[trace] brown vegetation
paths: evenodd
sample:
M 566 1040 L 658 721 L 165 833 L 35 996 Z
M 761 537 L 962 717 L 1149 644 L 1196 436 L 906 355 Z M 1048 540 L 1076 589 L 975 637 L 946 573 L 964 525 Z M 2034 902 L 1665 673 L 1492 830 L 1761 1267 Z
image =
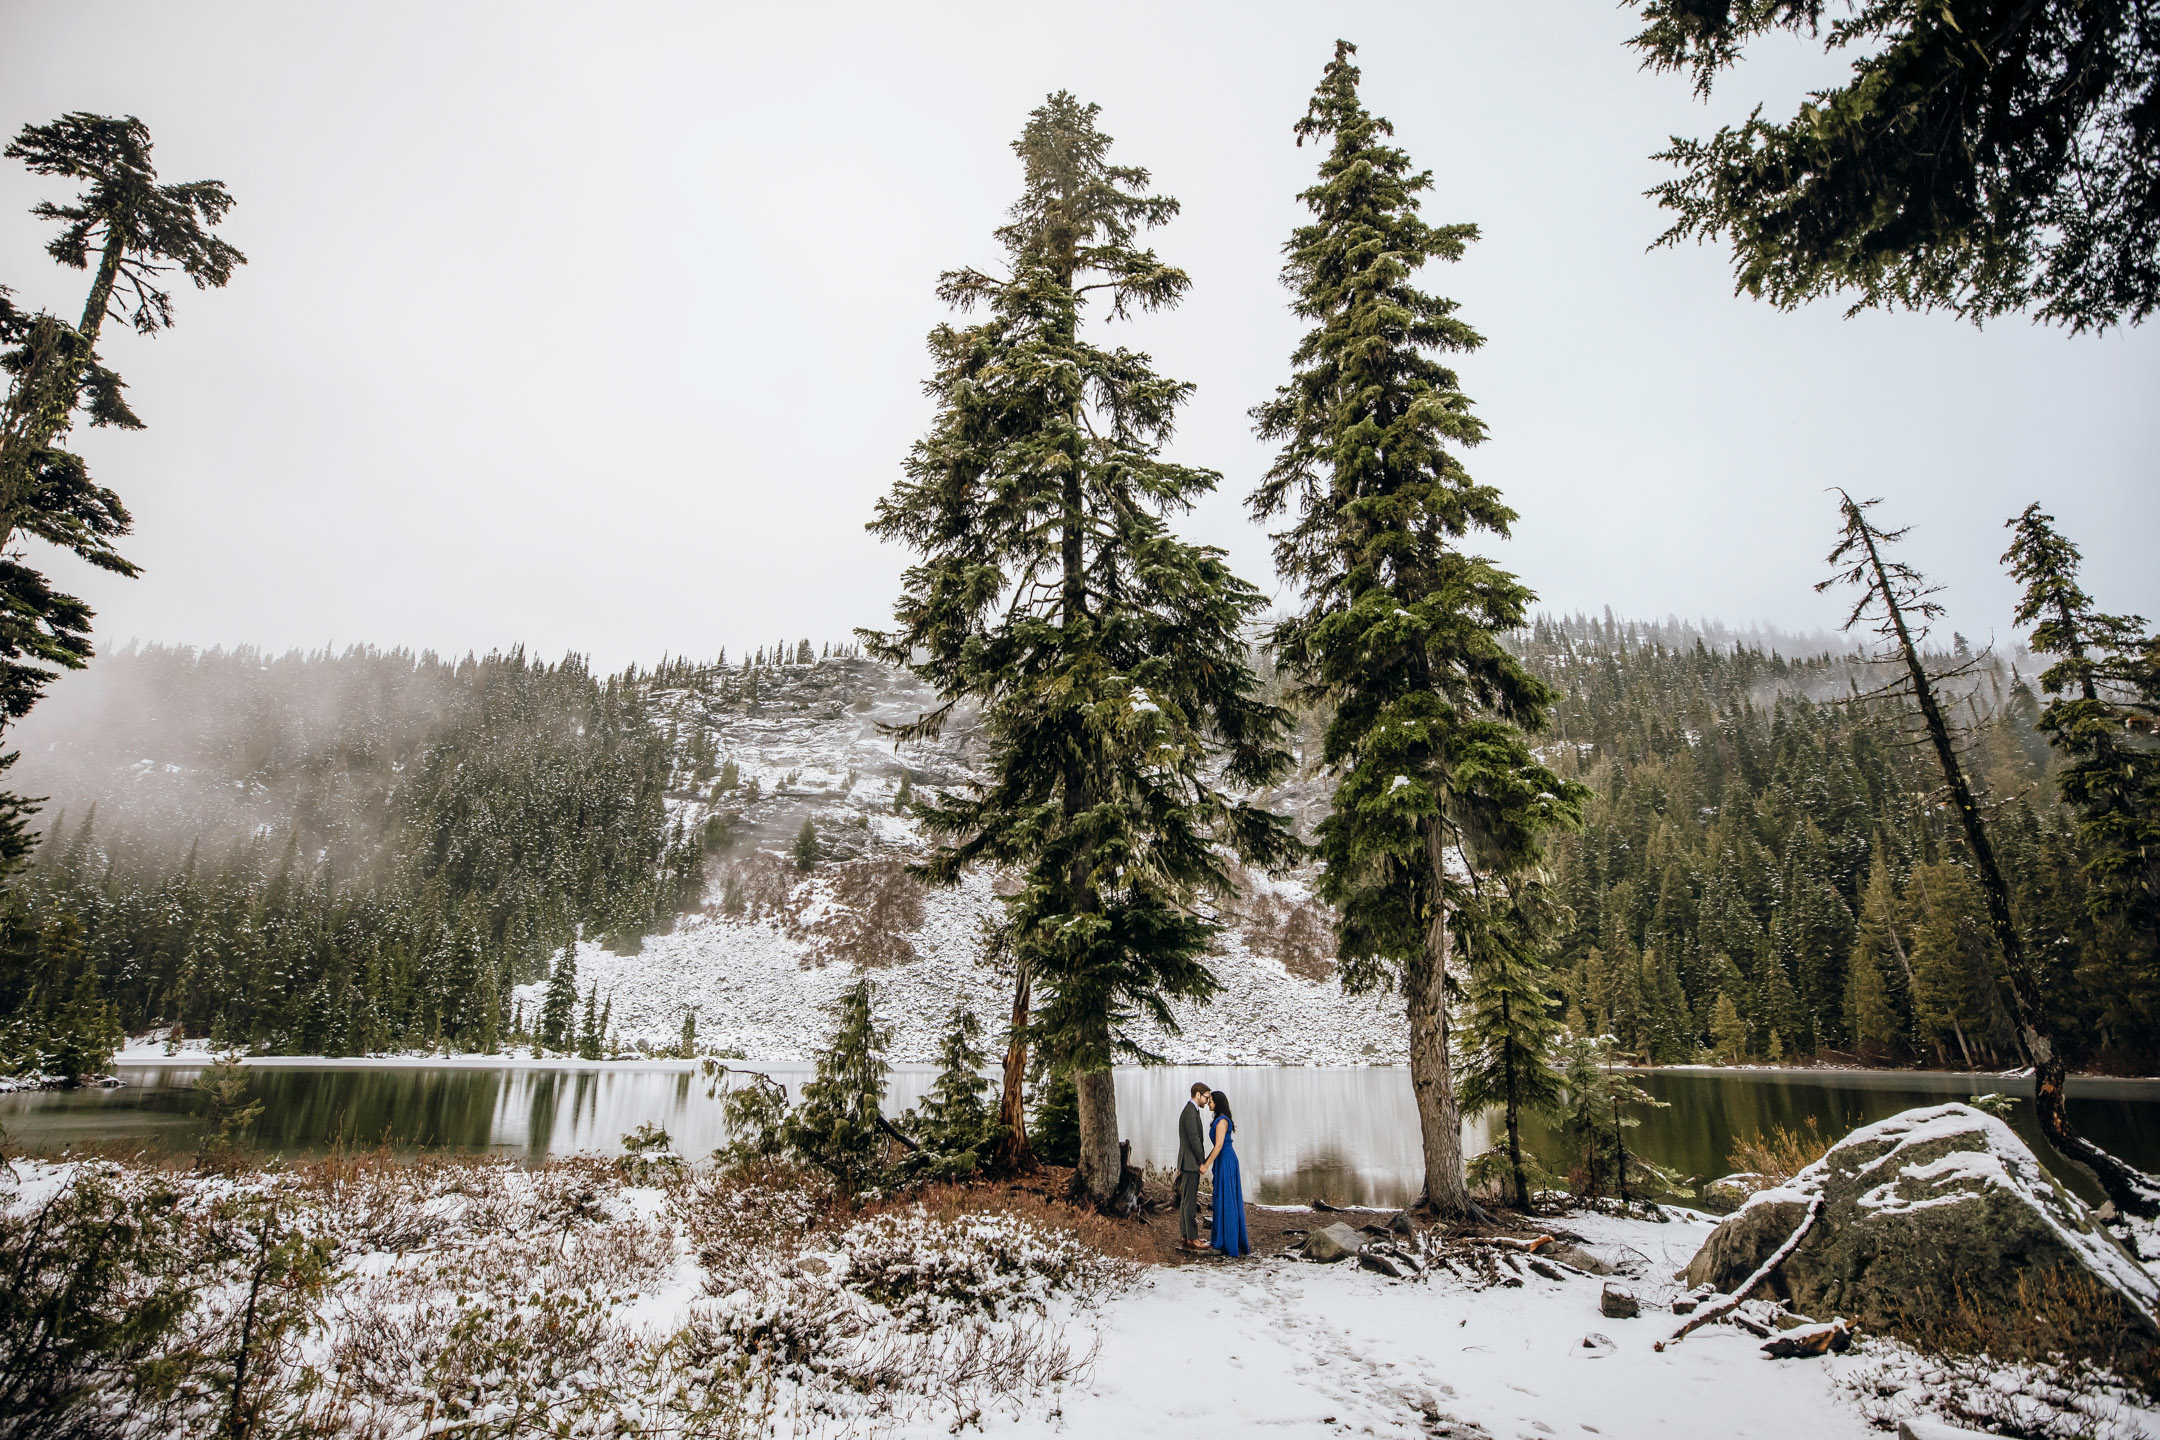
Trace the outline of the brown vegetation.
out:
M 1247 909 L 1245 937 L 1249 952 L 1277 960 L 1291 975 L 1320 984 L 1333 978 L 1337 966 L 1332 914 L 1323 903 L 1311 899 L 1293 902 L 1263 890 L 1256 890 Z
M 917 957 L 910 937 L 924 922 L 923 889 L 900 860 L 859 860 L 826 868 L 799 899 L 798 915 L 822 897 L 828 901 L 814 920 L 796 923 L 796 932 L 812 941 L 820 963 L 846 959 L 859 967 L 880 968 L 903 964 Z
M 1775 1183 L 1788 1181 L 1831 1149 L 1834 1139 L 1821 1134 L 1815 1116 L 1805 1118 L 1803 1132 L 1777 1126 L 1737 1145 L 1728 1160 L 1736 1172 L 1758 1176 Z

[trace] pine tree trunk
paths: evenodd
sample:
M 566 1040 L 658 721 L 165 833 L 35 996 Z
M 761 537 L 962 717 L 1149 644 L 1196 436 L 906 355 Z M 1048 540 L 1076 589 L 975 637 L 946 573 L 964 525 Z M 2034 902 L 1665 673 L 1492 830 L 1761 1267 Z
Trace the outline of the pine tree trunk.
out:
M 12 543 L 20 504 L 19 481 L 26 480 L 31 455 L 51 443 L 69 425 L 89 361 L 93 355 L 124 254 L 123 236 L 111 229 L 79 325 L 72 334 L 61 321 L 40 322 L 28 346 L 29 370 L 18 378 L 9 412 L 0 424 L 0 550 Z
M 1530 1209 L 1528 1187 L 1522 1159 L 1519 1131 L 1519 1108 L 1517 1074 L 1517 1051 L 1511 1031 L 1511 1005 L 1509 997 L 1503 992 L 1501 999 L 1503 1036 L 1506 1048 L 1505 1071 L 1506 1092 L 1505 1115 L 1507 1143 L 1518 1209 L 1527 1214 Z
M 123 237 L 118 229 L 109 227 L 107 243 L 100 257 L 100 263 L 79 324 L 77 328 L 85 343 L 85 353 L 94 349 L 99 337 L 124 255 Z
M 1446 998 L 1446 963 L 1450 940 L 1444 893 L 1444 853 L 1438 818 L 1424 822 L 1434 899 L 1424 955 L 1406 970 L 1403 981 L 1409 1032 L 1409 1059 L 1425 1169 L 1420 1208 L 1451 1216 L 1466 1216 L 1472 1209 L 1463 1172 L 1460 1113 L 1454 1090 L 1449 1051 L 1449 1025 Z
M 1074 1077 L 1077 1095 L 1080 1154 L 1077 1183 L 1088 1201 L 1098 1207 L 1108 1204 L 1122 1174 L 1113 1073 L 1109 1068 L 1078 1071 Z
M 1079 1134 L 1078 1187 L 1091 1204 L 1106 1207 L 1123 1175 L 1112 1072 L 1105 1066 L 1075 1072 Z M 1085 557 L 1086 518 L 1080 414 L 1075 398 L 1073 447 L 1063 485 L 1064 515 L 1061 538 L 1062 593 L 1061 604 L 1067 663 L 1071 662 L 1088 623 Z M 1094 803 L 1087 759 L 1084 755 L 1068 759 L 1063 788 L 1063 808 L 1068 825 Z M 1091 914 L 1098 908 L 1090 871 L 1090 859 L 1084 852 L 1073 859 L 1069 902 L 1074 913 Z M 1108 1054 L 1107 1016 L 1098 1022 L 1103 1032 L 1089 1048 L 1099 1054 Z M 1063 283 L 1070 286 L 1073 270 L 1069 261 L 1058 266 Z
M 1024 1085 L 1027 1057 L 1026 1030 L 1031 1004 L 1031 978 L 1025 960 L 1015 957 L 1015 984 L 1008 1043 L 1003 1065 L 1000 1107 L 1000 1131 L 993 1150 L 993 1168 L 1005 1174 L 1029 1173 L 1039 1168 L 1027 1134 L 1024 1100 Z
M 2008 892 L 1976 801 L 1964 775 L 1933 688 L 1887 576 L 1872 529 L 1861 516 L 1859 524 L 1875 575 L 1876 589 L 1895 632 L 1925 726 L 1942 769 L 1986 898 L 1990 926 L 2004 960 L 2012 1018 L 2034 1071 L 2036 1117 L 2051 1146 L 2094 1178 L 2121 1213 L 2149 1218 L 2160 1215 L 2160 1192 L 2129 1166 L 2080 1135 L 2068 1120 L 2065 1101 L 2066 1065 L 2043 1025 L 2039 979 L 2010 911 Z

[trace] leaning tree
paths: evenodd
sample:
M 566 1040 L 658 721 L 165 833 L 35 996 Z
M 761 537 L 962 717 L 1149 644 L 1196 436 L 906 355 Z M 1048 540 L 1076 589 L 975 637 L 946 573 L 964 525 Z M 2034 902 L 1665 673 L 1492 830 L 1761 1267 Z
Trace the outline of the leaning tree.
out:
M 1096 322 L 1175 305 L 1191 282 L 1136 239 L 1175 214 L 1176 201 L 1149 193 L 1146 170 L 1110 164 L 1096 108 L 1060 91 L 1035 110 L 1014 148 L 1025 166 L 1025 190 L 997 235 L 1007 253 L 1003 274 L 966 267 L 941 277 L 940 297 L 984 319 L 931 332 L 933 421 L 869 528 L 914 550 L 890 631 L 862 631 L 872 655 L 910 668 L 937 689 L 942 706 L 893 733 L 903 741 L 936 735 L 958 704 L 977 707 L 988 750 L 977 783 L 918 802 L 916 812 L 939 845 L 919 873 L 945 883 L 975 864 L 1010 868 L 1022 878 L 1007 915 L 1019 974 L 1036 992 L 1027 1029 L 1053 1070 L 1073 1076 L 1080 1106 L 1079 1184 L 1096 1203 L 1108 1201 L 1121 1175 L 1112 1063 L 1144 1052 L 1134 1021 L 1175 1031 L 1172 1000 L 1206 1000 L 1217 985 L 1203 958 L 1216 928 L 1202 902 L 1228 889 L 1227 857 L 1274 865 L 1296 849 L 1283 820 L 1231 791 L 1262 786 L 1287 770 L 1284 712 L 1260 700 L 1244 631 L 1266 603 L 1213 549 L 1180 541 L 1164 520 L 1214 487 L 1219 476 L 1162 454 L 1190 385 L 1158 375 L 1147 355 L 1094 340 Z
M 1877 658 L 1903 672 L 1890 689 L 1910 699 L 1944 776 L 1944 791 L 1967 847 L 1967 860 L 1984 896 L 1988 928 L 2002 959 L 2003 988 L 2014 1027 L 2033 1070 L 2036 1120 L 2051 1146 L 2093 1176 L 2121 1212 L 2146 1217 L 2160 1215 L 2160 1183 L 2094 1144 L 2071 1124 L 2066 1107 L 2067 1061 L 2063 1044 L 2048 1022 L 2048 974 L 2020 928 L 1980 798 L 1967 778 L 1939 692 L 1938 677 L 1931 673 L 1920 649 L 1929 622 L 1942 611 L 1923 575 L 1889 554 L 1906 530 L 1882 530 L 1868 515 L 1879 500 L 1857 501 L 1841 490 L 1838 494 L 1844 524 L 1828 560 L 1834 571 L 1817 589 L 1845 586 L 1860 590 L 1844 628 L 1869 626 L 1883 641 Z
M 1449 1038 L 1451 915 L 1470 876 L 1518 871 L 1535 861 L 1544 829 L 1575 820 L 1586 792 L 1537 763 L 1524 736 L 1545 724 L 1553 694 L 1501 644 L 1501 635 L 1525 625 L 1534 595 L 1512 575 L 1462 547 L 1472 530 L 1505 535 L 1515 516 L 1493 488 L 1472 482 L 1458 454 L 1485 434 L 1454 374 L 1434 353 L 1469 351 L 1482 342 L 1448 301 L 1411 284 L 1426 261 L 1459 259 L 1476 227 L 1427 225 L 1417 199 L 1432 183 L 1360 102 L 1354 46 L 1340 41 L 1296 136 L 1331 143 L 1315 185 L 1300 196 L 1314 216 L 1285 245 L 1294 312 L 1313 325 L 1292 355 L 1293 377 L 1253 413 L 1260 434 L 1283 445 L 1251 504 L 1263 520 L 1295 508 L 1296 522 L 1276 539 L 1277 568 L 1303 592 L 1304 608 L 1277 625 L 1272 639 L 1303 700 L 1329 712 L 1322 758 L 1338 780 L 1330 813 L 1317 828 L 1321 895 L 1339 909 L 1340 976 L 1351 990 L 1397 989 L 1403 997 L 1424 1157 L 1423 1204 L 1449 1214 L 1468 1211 Z

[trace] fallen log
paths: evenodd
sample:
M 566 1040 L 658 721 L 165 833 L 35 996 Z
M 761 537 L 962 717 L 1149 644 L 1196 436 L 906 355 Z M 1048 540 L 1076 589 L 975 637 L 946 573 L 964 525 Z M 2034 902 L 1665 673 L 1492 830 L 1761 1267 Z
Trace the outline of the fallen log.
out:
M 1761 1348 L 1765 1355 L 1774 1359 L 1809 1357 L 1835 1352 L 1841 1353 L 1850 1347 L 1852 1327 L 1842 1317 L 1822 1324 L 1800 1326 L 1772 1339 Z
M 1533 1237 L 1481 1236 L 1457 1237 L 1455 1244 L 1489 1246 L 1528 1253 L 1533 1253 L 1554 1243 L 1554 1236 L 1542 1234 Z
M 1668 1343 L 1680 1341 L 1699 1327 L 1728 1316 L 1792 1254 L 1818 1218 L 1824 1201 L 1818 1196 L 1809 1201 L 1808 1209 L 1793 1233 L 1731 1294 L 1706 1307 L 1671 1336 Z

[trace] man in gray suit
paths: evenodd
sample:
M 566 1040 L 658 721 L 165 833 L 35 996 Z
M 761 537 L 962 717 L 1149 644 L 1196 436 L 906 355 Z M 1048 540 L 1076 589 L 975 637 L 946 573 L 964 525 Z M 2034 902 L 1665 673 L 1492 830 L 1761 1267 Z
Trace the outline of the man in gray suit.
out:
M 1180 1115 L 1179 1128 L 1180 1141 L 1178 1171 L 1179 1222 L 1182 1248 L 1202 1252 L 1209 1248 L 1198 1239 L 1197 1201 L 1201 1169 L 1207 1154 L 1207 1111 L 1212 1103 L 1212 1087 L 1202 1080 L 1191 1085 L 1189 1101 Z

